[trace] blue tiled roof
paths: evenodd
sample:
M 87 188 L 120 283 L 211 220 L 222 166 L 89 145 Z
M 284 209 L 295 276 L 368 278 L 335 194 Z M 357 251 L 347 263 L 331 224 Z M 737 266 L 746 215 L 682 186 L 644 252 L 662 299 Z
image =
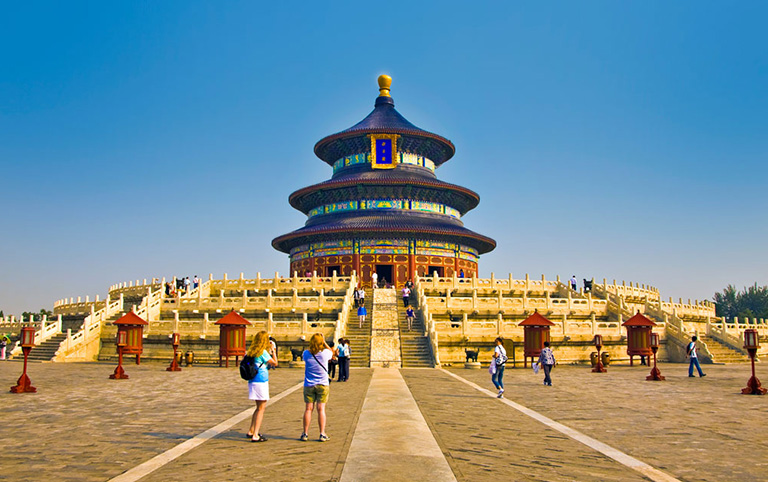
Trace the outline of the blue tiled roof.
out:
M 331 165 L 340 158 L 345 156 L 370 151 L 370 145 L 369 134 L 380 133 L 401 134 L 398 143 L 398 150 L 422 155 L 439 165 L 451 158 L 455 152 L 455 146 L 447 139 L 417 127 L 404 118 L 395 108 L 393 98 L 381 96 L 376 99 L 374 110 L 364 119 L 350 128 L 324 138 L 315 145 L 315 154 L 321 159 Z

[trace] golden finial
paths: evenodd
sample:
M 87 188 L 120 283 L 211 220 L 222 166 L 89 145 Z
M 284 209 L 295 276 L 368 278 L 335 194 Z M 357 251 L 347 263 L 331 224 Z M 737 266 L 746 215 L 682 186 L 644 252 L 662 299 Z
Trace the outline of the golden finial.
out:
M 379 96 L 390 97 L 390 87 L 392 82 L 392 78 L 387 75 L 379 75 L 378 80 L 379 88 L 380 92 Z

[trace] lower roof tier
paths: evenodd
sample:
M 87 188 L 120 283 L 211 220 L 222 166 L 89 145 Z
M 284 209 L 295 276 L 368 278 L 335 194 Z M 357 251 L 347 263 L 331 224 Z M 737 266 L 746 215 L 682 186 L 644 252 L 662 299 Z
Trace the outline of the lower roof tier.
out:
M 406 215 L 400 213 L 376 212 L 374 213 L 347 213 L 323 216 L 322 222 L 308 221 L 307 225 L 290 233 L 275 238 L 271 243 L 274 248 L 285 253 L 290 253 L 291 248 L 308 243 L 336 239 L 348 239 L 369 238 L 383 235 L 424 239 L 431 239 L 454 242 L 473 247 L 480 255 L 492 251 L 496 246 L 495 240 L 472 231 L 464 227 L 461 221 L 448 217 L 413 213 Z

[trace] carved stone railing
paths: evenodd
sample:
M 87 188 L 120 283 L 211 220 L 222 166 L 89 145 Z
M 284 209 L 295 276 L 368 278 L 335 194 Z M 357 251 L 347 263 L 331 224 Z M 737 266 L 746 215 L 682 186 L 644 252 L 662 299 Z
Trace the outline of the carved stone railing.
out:
M 97 311 L 92 309 L 91 314 L 86 317 L 80 330 L 73 335 L 70 330 L 67 330 L 67 337 L 63 340 L 58 349 L 53 360 L 56 361 L 64 361 L 74 353 L 86 349 L 89 344 L 98 342 L 104 322 L 114 315 L 123 311 L 123 298 L 122 294 L 115 300 L 110 302 L 101 309 Z
M 345 337 L 346 333 L 350 309 L 351 311 L 354 301 L 354 291 L 357 285 L 357 279 L 356 274 L 354 271 L 350 277 L 349 282 L 337 320 L 333 336 L 334 342 L 338 342 L 338 339 Z
M 35 333 L 34 342 L 35 345 L 39 345 L 59 334 L 62 332 L 62 316 L 58 315 L 56 320 L 49 321 L 45 315 L 43 315 Z M 14 348 L 10 351 L 10 355 L 13 357 L 19 356 L 22 352 L 20 339 L 16 344 Z M 35 326 L 34 317 L 30 316 L 29 322 L 31 326 Z
M 438 334 L 430 310 L 429 300 L 424 294 L 424 288 L 421 280 L 417 277 L 414 284 L 414 288 L 418 301 L 418 305 L 423 319 L 425 332 L 424 335 L 428 337 L 432 355 L 432 362 L 434 367 L 440 367 L 440 360 L 438 348 Z

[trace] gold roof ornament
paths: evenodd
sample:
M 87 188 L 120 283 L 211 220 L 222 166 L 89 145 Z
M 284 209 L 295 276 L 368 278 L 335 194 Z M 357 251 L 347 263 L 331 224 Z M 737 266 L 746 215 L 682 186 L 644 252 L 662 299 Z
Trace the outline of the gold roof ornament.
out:
M 378 78 L 378 82 L 380 93 L 379 95 L 385 97 L 390 97 L 390 89 L 392 81 L 391 77 L 387 75 L 380 75 Z

